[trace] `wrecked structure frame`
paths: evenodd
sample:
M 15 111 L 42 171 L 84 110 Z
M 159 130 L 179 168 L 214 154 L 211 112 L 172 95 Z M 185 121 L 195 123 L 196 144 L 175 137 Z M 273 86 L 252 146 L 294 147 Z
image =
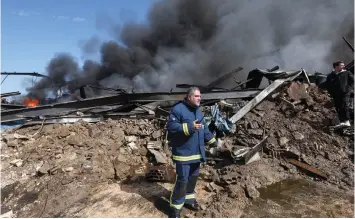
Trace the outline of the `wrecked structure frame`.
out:
M 89 98 L 77 101 L 73 101 L 48 105 L 39 106 L 31 108 L 27 108 L 12 110 L 1 111 L 1 122 L 7 122 L 19 120 L 28 117 L 35 117 L 70 112 L 74 110 L 85 109 L 102 106 L 117 105 L 133 103 L 145 103 L 163 101 L 177 101 L 181 100 L 185 97 L 186 93 L 184 92 L 161 92 L 157 93 L 128 93 L 110 96 L 94 98 Z M 223 91 L 207 92 L 202 94 L 204 100 L 234 99 L 247 98 L 251 98 L 258 94 L 261 90 L 255 89 L 251 90 L 239 91 L 231 91 L 221 92 Z

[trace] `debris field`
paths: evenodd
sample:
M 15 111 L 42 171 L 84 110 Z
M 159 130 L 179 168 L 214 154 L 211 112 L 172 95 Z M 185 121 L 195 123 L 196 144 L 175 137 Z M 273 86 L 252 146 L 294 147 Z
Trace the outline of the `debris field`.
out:
M 149 116 L 101 118 L 93 121 L 82 119 L 77 121 L 49 124 L 41 120 L 2 132 L 1 153 L 1 214 L 7 213 L 11 217 L 166 217 L 169 197 L 175 178 L 174 166 L 170 158 L 171 154 L 166 131 L 166 114 L 157 116 L 148 111 Z M 277 182 L 293 179 L 306 179 L 312 181 L 321 187 L 327 187 L 352 195 L 354 184 L 353 128 L 338 131 L 331 128 L 335 123 L 336 113 L 329 95 L 314 84 L 297 81 L 289 81 L 277 89 L 273 90 L 235 121 L 233 116 L 247 107 L 253 100 L 242 99 L 238 101 L 231 101 L 226 98 L 201 106 L 206 118 L 211 116 L 212 107 L 218 107 L 223 119 L 231 118 L 234 127 L 226 133 L 218 129 L 218 148 L 206 148 L 208 160 L 202 166 L 197 188 L 198 200 L 201 204 L 202 211 L 194 212 L 184 209 L 184 217 L 248 217 L 244 211 L 254 201 L 260 198 L 260 189 Z M 347 210 L 332 213 L 336 217 L 350 217 L 353 213 L 353 201 Z M 160 112 L 169 111 L 158 107 Z

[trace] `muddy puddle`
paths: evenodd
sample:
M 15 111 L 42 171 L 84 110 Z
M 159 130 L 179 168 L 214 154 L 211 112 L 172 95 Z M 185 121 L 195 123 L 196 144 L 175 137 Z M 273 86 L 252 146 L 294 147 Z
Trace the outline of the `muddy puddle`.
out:
M 343 191 L 334 189 L 313 181 L 305 180 L 286 180 L 271 185 L 265 188 L 259 189 L 260 197 L 252 202 L 246 209 L 244 209 L 242 217 L 311 217 L 315 218 L 324 217 L 354 217 L 354 195 Z

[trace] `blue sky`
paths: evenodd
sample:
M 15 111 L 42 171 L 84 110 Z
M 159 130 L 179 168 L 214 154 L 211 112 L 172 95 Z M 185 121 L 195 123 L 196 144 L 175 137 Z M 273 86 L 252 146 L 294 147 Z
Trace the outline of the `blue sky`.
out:
M 80 45 L 82 42 L 87 40 L 94 36 L 98 37 L 102 41 L 115 38 L 109 27 L 113 25 L 118 25 L 131 20 L 145 22 L 147 13 L 149 9 L 156 0 L 45 0 L 1 0 L 1 72 L 38 72 L 46 75 L 45 69 L 50 59 L 58 52 L 66 52 L 72 54 L 80 64 L 85 58 Z M 7 92 L 18 91 L 25 93 L 25 88 L 32 84 L 24 81 L 31 81 L 32 77 L 9 76 L 1 86 L 1 93 Z M 92 56 L 93 60 L 99 56 Z M 2 74 L 2 81 L 4 77 Z

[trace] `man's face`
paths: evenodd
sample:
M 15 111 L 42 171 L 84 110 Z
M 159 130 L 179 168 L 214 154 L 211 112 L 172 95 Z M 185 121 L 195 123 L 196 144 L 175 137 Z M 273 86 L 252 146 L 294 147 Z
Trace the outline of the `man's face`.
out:
M 345 64 L 344 63 L 340 63 L 339 65 L 335 67 L 335 71 L 338 72 L 342 71 L 345 67 Z
M 192 95 L 188 96 L 188 100 L 191 105 L 196 107 L 200 105 L 201 97 L 200 91 L 198 90 L 196 90 Z

